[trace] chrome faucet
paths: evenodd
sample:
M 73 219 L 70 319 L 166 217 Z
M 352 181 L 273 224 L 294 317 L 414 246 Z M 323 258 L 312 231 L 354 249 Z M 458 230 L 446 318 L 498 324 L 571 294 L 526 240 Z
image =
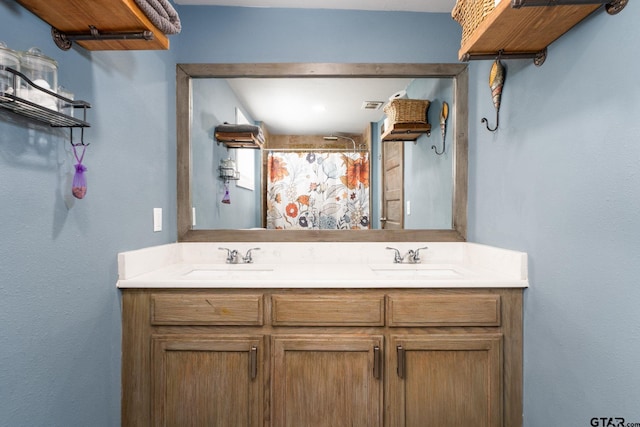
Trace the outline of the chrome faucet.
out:
M 409 250 L 407 255 L 409 256 L 409 263 L 420 263 L 421 259 L 419 255 L 420 250 L 427 249 L 429 248 L 427 247 L 423 247 L 415 250 Z
M 255 250 L 259 250 L 261 248 L 252 248 L 248 250 L 245 256 L 241 256 L 238 250 L 220 247 L 219 250 L 227 250 L 226 264 L 238 264 L 242 259 L 242 263 L 252 263 L 253 261 L 251 252 Z
M 394 263 L 402 263 L 404 258 L 405 257 L 401 256 L 399 250 L 395 248 L 391 247 L 386 247 L 386 249 L 395 251 L 394 258 Z
M 226 263 L 229 264 L 237 264 L 238 260 L 239 254 L 237 250 L 231 250 L 227 248 L 220 247 L 219 249 L 222 250 L 226 250 L 227 252 Z
M 253 248 L 249 249 L 244 257 L 242 257 L 243 262 L 246 263 L 252 263 L 253 261 L 251 253 L 254 250 L 260 250 L 260 248 Z
M 415 250 L 411 249 L 403 256 L 401 255 L 399 250 L 395 248 L 391 247 L 386 247 L 386 249 L 395 251 L 394 256 L 394 263 L 403 263 L 405 258 L 408 257 L 408 263 L 419 263 L 421 260 L 420 255 L 419 257 L 420 250 L 428 249 L 428 247 L 419 248 Z

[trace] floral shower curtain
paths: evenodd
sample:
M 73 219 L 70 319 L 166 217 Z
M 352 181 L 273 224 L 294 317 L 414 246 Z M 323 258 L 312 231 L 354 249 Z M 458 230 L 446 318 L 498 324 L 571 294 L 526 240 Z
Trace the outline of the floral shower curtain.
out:
M 267 186 L 267 229 L 368 229 L 370 224 L 369 215 L 369 153 L 359 152 L 269 152 L 268 157 Z

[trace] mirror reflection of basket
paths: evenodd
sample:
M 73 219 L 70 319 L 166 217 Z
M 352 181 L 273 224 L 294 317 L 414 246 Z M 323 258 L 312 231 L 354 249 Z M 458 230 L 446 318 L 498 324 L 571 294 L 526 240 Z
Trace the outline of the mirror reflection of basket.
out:
M 430 104 L 430 100 L 406 99 L 393 99 L 384 107 L 384 111 L 387 115 L 388 119 L 390 123 L 428 123 L 427 116 L 428 109 Z

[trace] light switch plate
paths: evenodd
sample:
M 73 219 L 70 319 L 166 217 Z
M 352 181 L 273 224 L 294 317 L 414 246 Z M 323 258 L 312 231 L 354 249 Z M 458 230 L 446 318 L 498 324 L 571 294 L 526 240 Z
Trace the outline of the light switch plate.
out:
M 156 232 L 162 231 L 162 208 L 154 208 L 153 211 L 153 231 Z

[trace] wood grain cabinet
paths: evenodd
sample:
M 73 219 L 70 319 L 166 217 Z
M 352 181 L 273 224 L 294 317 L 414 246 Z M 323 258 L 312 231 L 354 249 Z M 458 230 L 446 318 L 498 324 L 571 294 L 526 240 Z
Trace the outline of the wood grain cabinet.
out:
M 390 419 L 389 426 L 454 426 L 497 427 L 502 426 L 502 334 L 444 334 L 423 336 L 391 336 L 392 358 L 397 369 L 389 377 Z
M 255 290 L 245 289 L 158 290 L 124 289 L 123 298 L 122 426 L 224 426 L 323 427 L 360 426 L 517 427 L 522 425 L 522 289 L 346 289 L 340 290 L 286 289 Z
M 261 426 L 261 405 L 263 401 L 263 372 L 258 370 L 259 354 L 264 349 L 262 337 L 255 337 L 239 335 L 221 336 L 206 336 L 181 337 L 154 335 L 152 341 L 151 373 L 152 377 L 152 425 L 167 426 Z
M 494 9 L 487 14 L 468 37 L 463 40 L 458 55 L 460 60 L 466 61 L 471 58 L 496 57 L 501 53 L 505 58 L 510 54 L 543 54 L 548 46 L 600 7 L 603 3 L 592 2 L 566 1 L 543 2 L 519 0 L 504 0 L 496 4 Z M 466 22 L 476 22 L 473 18 L 469 17 Z M 609 4 L 616 4 L 615 0 Z
M 105 34 L 123 33 L 129 37 L 114 39 L 97 39 L 91 38 L 79 40 L 78 44 L 88 50 L 169 50 L 169 41 L 166 35 L 155 26 L 133 0 L 17 0 L 20 4 L 60 32 L 69 35 L 90 35 L 90 27 L 94 27 L 97 32 Z M 132 37 L 131 33 L 141 33 L 145 30 L 153 37 L 141 38 Z
M 338 426 L 378 426 L 382 424 L 383 386 L 381 371 L 381 348 L 384 337 L 375 335 L 367 336 L 344 334 L 332 334 L 330 335 L 276 335 L 272 337 L 272 425 L 293 427 L 306 426 L 331 427 Z

